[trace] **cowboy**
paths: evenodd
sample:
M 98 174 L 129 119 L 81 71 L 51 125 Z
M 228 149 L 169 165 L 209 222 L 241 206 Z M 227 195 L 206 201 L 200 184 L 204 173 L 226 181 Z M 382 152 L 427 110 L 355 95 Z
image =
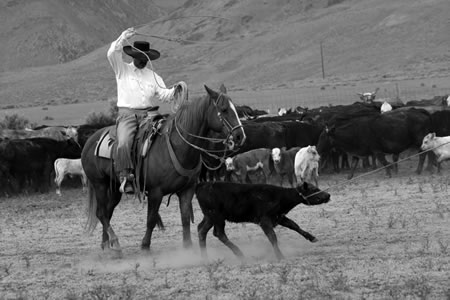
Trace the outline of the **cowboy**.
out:
M 173 101 L 182 91 L 182 81 L 171 88 L 166 88 L 165 84 L 162 78 L 151 69 L 147 67 L 148 60 L 157 60 L 160 56 L 159 51 L 151 48 L 149 43 L 145 41 L 135 41 L 132 47 L 129 41 L 136 33 L 135 28 L 128 28 L 120 35 L 118 39 L 112 42 L 107 54 L 108 59 L 115 73 L 117 85 L 117 100 L 118 114 L 116 122 L 117 134 L 117 158 L 115 164 L 116 170 L 119 175 L 121 193 L 134 193 L 134 166 L 131 156 L 132 146 L 139 122 L 145 117 L 150 116 L 158 115 L 158 106 L 154 105 L 155 99 L 165 102 Z M 122 57 L 122 52 L 132 57 L 132 63 L 125 62 Z

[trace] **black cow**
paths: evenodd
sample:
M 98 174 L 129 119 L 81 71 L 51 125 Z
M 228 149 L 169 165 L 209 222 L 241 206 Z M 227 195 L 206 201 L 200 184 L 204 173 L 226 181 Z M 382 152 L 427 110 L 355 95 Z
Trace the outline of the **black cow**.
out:
M 402 152 L 410 148 L 420 149 L 423 138 L 430 130 L 431 126 L 431 120 L 430 115 L 427 111 L 413 108 L 407 111 L 393 111 L 375 116 L 365 116 L 338 122 L 332 127 L 323 131 L 320 137 L 317 148 L 320 154 L 328 152 L 334 147 L 341 149 L 353 156 L 352 170 L 348 178 L 352 178 L 357 164 L 360 157 L 366 157 L 374 154 L 384 166 L 389 165 L 383 154 L 391 154 L 398 155 Z M 426 154 L 424 153 L 419 156 L 419 164 L 416 171 L 419 175 L 421 173 Z M 390 168 L 386 168 L 386 172 L 390 177 Z
M 289 149 L 293 147 L 303 147 L 309 145 L 315 145 L 317 142 L 323 127 L 313 124 L 303 122 L 289 121 L 285 121 L 283 122 L 275 122 L 253 123 L 249 122 L 244 125 L 244 130 L 247 137 L 245 143 L 239 150 L 240 153 L 259 148 L 280 148 L 285 147 Z
M 314 236 L 303 230 L 292 220 L 285 215 L 300 203 L 307 205 L 315 205 L 326 203 L 331 199 L 329 194 L 308 183 L 301 185 L 296 188 L 286 188 L 263 184 L 243 184 L 224 182 L 208 182 L 206 183 L 199 183 L 196 189 L 196 195 L 204 217 L 198 227 L 199 242 L 202 254 L 206 258 L 206 237 L 209 230 L 214 226 L 213 234 L 239 257 L 244 256 L 239 248 L 229 240 L 225 232 L 225 221 L 240 223 L 247 222 L 257 224 L 261 227 L 271 243 L 278 259 L 282 260 L 283 256 L 278 246 L 277 238 L 273 228 L 280 225 L 295 231 L 311 242 L 318 241 Z
M 431 119 L 432 127 L 430 131 L 430 132 L 434 132 L 438 137 L 449 136 L 450 136 L 450 111 L 448 110 L 443 110 L 441 111 L 437 111 L 431 114 Z
M 98 130 L 107 126 L 102 125 L 97 125 L 83 124 L 78 127 L 78 142 L 82 148 L 85 144 L 88 138 Z
M 408 101 L 407 101 L 405 105 L 408 106 L 448 106 L 448 101 L 449 95 L 445 95 L 443 96 L 436 96 L 431 99 L 414 100 Z
M 31 138 L 29 139 L 20 139 L 6 140 L 0 143 L 0 164 L 3 165 L 2 172 L 9 175 L 9 179 L 14 191 L 24 191 L 29 184 L 34 191 L 48 192 L 50 185 L 50 175 L 53 169 L 53 163 L 58 158 L 81 158 L 81 149 L 78 143 L 71 139 L 63 141 L 58 141 L 48 138 Z
M 308 110 L 304 115 L 302 119 L 304 121 L 311 122 L 311 121 L 323 126 L 330 126 L 342 119 L 348 119 L 370 115 L 376 115 L 380 114 L 380 110 L 381 104 L 375 103 L 369 103 L 355 102 L 355 103 L 346 105 L 326 106 L 321 107 Z
M 266 115 L 267 113 L 266 111 L 262 110 L 254 109 L 246 105 L 240 105 L 242 106 L 236 105 L 235 107 L 239 118 L 252 119 L 256 118 L 261 115 Z

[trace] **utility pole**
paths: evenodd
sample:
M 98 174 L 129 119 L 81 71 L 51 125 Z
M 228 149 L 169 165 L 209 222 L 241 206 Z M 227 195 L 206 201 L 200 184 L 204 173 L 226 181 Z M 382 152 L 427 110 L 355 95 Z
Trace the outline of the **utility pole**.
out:
M 320 43 L 320 49 L 321 59 L 322 75 L 323 79 L 325 79 L 324 63 L 323 55 L 323 51 L 322 40 Z

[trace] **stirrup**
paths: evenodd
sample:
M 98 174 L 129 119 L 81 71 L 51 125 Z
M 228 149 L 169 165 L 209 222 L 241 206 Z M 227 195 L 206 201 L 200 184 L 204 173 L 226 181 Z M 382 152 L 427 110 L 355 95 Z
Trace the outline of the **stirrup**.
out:
M 129 181 L 128 181 L 126 177 L 124 177 L 121 183 L 119 190 L 122 193 L 130 194 L 134 194 L 134 190 L 133 183 Z

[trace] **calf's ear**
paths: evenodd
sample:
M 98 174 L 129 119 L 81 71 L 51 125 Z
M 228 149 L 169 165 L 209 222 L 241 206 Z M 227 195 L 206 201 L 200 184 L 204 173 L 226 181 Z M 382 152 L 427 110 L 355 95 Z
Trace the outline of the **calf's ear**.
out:
M 433 138 L 433 140 L 436 136 L 437 135 L 433 132 L 432 134 L 431 132 L 431 138 Z

